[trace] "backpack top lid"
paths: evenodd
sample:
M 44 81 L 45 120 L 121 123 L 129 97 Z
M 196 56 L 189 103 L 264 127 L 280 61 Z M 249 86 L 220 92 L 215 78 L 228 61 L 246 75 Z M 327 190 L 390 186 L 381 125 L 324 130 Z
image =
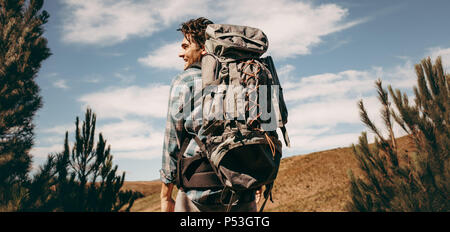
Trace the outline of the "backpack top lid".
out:
M 242 26 L 225 24 L 211 24 L 207 26 L 205 48 L 207 52 L 225 60 L 230 60 L 253 58 L 258 58 L 268 50 L 268 40 L 264 32 L 259 29 L 246 26 Z

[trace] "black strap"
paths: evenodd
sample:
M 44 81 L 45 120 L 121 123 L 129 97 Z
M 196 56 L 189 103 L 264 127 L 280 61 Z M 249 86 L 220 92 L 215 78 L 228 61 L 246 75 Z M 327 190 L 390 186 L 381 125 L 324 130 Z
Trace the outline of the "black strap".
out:
M 191 188 L 201 189 L 202 188 L 210 188 L 208 189 L 216 188 L 220 188 L 224 187 L 213 170 L 210 164 L 205 157 L 198 155 L 194 155 L 196 156 L 183 158 L 182 172 L 183 187 L 188 189 Z
M 197 135 L 193 135 L 194 140 L 195 140 L 199 147 L 201 151 L 201 155 L 204 157 L 207 157 L 208 152 L 206 148 L 206 146 L 200 139 Z
M 217 169 L 215 165 L 208 159 L 208 152 L 206 148 L 206 146 L 195 133 L 193 136 L 193 137 L 196 142 L 198 145 L 201 151 L 201 155 L 206 158 L 209 162 L 211 166 L 211 167 L 215 173 L 219 178 L 218 178 L 224 187 L 225 185 L 220 177 L 220 173 Z
M 192 136 L 198 145 L 201 151 L 202 156 L 204 156 L 210 163 L 212 168 L 216 173 L 217 174 L 219 175 L 219 173 L 217 169 L 213 163 L 211 163 L 211 161 L 207 158 L 208 154 L 208 152 L 206 148 L 206 146 L 200 139 L 197 135 Z
M 222 184 L 215 173 L 215 172 L 211 171 L 209 172 L 205 172 L 195 173 L 191 176 L 189 180 L 183 177 L 184 181 L 183 183 L 184 189 L 218 189 L 216 190 L 223 188 Z
M 207 152 L 205 144 L 200 140 L 196 134 L 189 133 L 189 136 L 185 140 L 177 156 L 177 176 L 176 181 L 178 189 L 193 189 L 191 188 L 199 189 L 206 188 L 210 189 L 219 188 L 223 188 L 224 185 L 218 176 L 216 170 L 207 157 Z M 197 142 L 201 151 L 199 155 L 195 155 L 191 157 L 183 157 L 183 155 L 186 150 L 189 143 L 192 138 Z
M 230 212 L 232 206 L 234 202 L 236 196 L 236 192 L 232 190 L 231 189 L 232 194 L 230 198 L 230 200 L 227 207 L 226 212 Z
M 193 175 L 193 174 L 197 172 L 201 172 L 212 171 L 212 170 L 209 164 L 205 158 L 199 155 L 194 155 L 196 156 L 188 157 L 183 157 L 183 162 L 182 173 L 187 176 L 189 177 Z
M 290 147 L 290 140 L 285 126 L 284 126 L 280 128 L 283 134 L 283 136 L 285 143 L 287 146 L 288 147 Z
M 189 144 L 191 138 L 189 137 L 190 136 L 186 137 L 177 155 L 177 171 L 176 180 L 176 184 L 179 189 L 184 187 L 183 186 L 182 171 L 183 155 L 187 148 Z
M 273 60 L 271 56 L 268 56 L 264 58 L 270 67 L 269 68 L 271 71 L 272 76 L 273 80 L 273 84 L 278 85 L 280 88 L 282 94 L 282 92 L 281 83 L 280 83 Z M 288 146 L 286 147 L 290 147 L 290 142 L 287 131 L 285 126 L 283 125 L 284 126 L 280 127 L 281 131 L 282 131 L 285 143 Z M 286 102 L 284 101 L 284 97 L 281 93 L 280 97 L 282 98 L 282 101 L 278 103 L 281 104 L 281 102 Z M 281 107 L 280 105 L 279 107 Z
M 266 190 L 264 191 L 264 195 L 265 199 L 259 211 L 259 212 L 263 212 L 263 210 L 266 204 L 268 199 L 270 198 L 273 203 L 272 196 L 272 192 L 271 192 L 273 187 L 273 183 L 266 185 Z

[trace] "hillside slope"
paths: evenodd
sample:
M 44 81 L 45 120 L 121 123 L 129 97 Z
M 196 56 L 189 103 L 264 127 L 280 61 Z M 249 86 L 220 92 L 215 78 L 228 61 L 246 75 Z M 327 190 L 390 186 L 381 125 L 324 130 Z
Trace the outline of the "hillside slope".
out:
M 360 174 L 356 159 L 353 154 L 351 148 L 338 148 L 309 154 L 290 157 L 282 159 L 278 176 L 273 189 L 273 203 L 269 201 L 265 207 L 265 211 L 280 212 L 333 212 L 346 211 L 346 205 L 350 198 L 349 179 L 347 174 L 349 169 L 352 169 L 356 176 Z M 161 182 L 157 181 L 149 181 L 147 182 L 125 182 L 124 188 L 137 190 L 143 193 L 145 197 L 137 200 L 130 211 L 138 212 L 149 212 L 160 211 L 160 206 L 159 195 Z M 397 140 L 401 151 L 411 147 L 410 141 L 407 137 L 403 137 Z

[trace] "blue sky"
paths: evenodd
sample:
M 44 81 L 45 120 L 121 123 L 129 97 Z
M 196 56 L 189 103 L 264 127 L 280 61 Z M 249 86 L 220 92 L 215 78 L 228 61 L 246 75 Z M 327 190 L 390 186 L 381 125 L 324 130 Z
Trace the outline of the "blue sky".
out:
M 365 128 L 359 120 L 357 101 L 363 99 L 373 119 L 380 125 L 378 105 L 374 83 L 380 77 L 386 85 L 390 84 L 407 92 L 412 97 L 411 90 L 416 81 L 413 66 L 423 58 L 442 56 L 446 71 L 450 66 L 450 33 L 448 29 L 450 2 L 443 0 L 424 1 L 410 0 L 384 1 L 359 0 L 329 1 L 261 0 L 257 1 L 237 0 L 222 1 L 202 0 L 180 1 L 166 0 L 47 0 L 43 7 L 51 15 L 44 35 L 48 40 L 53 55 L 43 63 L 37 79 L 44 102 L 35 119 L 36 127 L 35 145 L 32 151 L 34 158 L 34 168 L 43 163 L 48 153 L 62 151 L 65 130 L 69 130 L 69 136 L 73 141 L 75 116 L 83 117 L 86 107 L 90 106 L 97 115 L 97 132 L 102 132 L 112 150 L 115 164 L 119 164 L 119 170 L 127 173 L 126 180 L 153 180 L 159 178 L 159 173 L 169 87 L 172 78 L 181 71 L 183 62 L 177 56 L 182 36 L 176 29 L 180 23 L 203 15 L 215 22 L 253 26 L 262 29 L 269 37 L 269 50 L 267 54 L 273 56 L 284 89 L 290 117 L 287 126 L 293 147 L 284 150 L 284 157 L 351 145 Z M 401 135 L 401 131 L 396 127 L 397 134 Z

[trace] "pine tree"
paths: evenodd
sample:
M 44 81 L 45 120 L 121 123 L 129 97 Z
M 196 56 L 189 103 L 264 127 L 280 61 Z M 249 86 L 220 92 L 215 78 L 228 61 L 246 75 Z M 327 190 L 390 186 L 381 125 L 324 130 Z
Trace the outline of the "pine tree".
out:
M 32 120 L 37 110 L 42 106 L 42 102 L 38 87 L 34 80 L 40 68 L 42 62 L 51 55 L 46 40 L 43 36 L 43 27 L 49 16 L 46 11 L 39 12 L 43 5 L 43 0 L 33 0 L 25 2 L 24 0 L 0 0 L 0 128 L 0 210 L 14 209 L 17 202 L 25 191 L 21 186 L 22 182 L 27 179 L 31 164 L 31 158 L 29 152 L 33 143 L 33 131 L 34 127 Z
M 128 190 L 126 191 L 120 190 L 125 180 L 125 173 L 118 175 L 117 173 L 118 165 L 113 166 L 110 146 L 106 146 L 106 141 L 100 132 L 98 138 L 98 142 L 94 148 L 94 141 L 96 118 L 91 109 L 87 109 L 85 116 L 85 120 L 80 128 L 78 116 L 76 120 L 75 143 L 70 153 L 67 131 L 66 133 L 63 152 L 49 155 L 47 161 L 41 168 L 29 185 L 29 193 L 27 199 L 24 200 L 21 206 L 23 211 L 56 211 L 99 212 L 118 211 L 127 205 L 125 211 L 129 211 L 136 199 L 143 196 L 141 193 Z
M 353 173 L 349 171 L 352 201 L 347 209 L 354 211 L 450 211 L 449 191 L 450 183 L 450 161 L 449 157 L 450 131 L 449 121 L 450 117 L 449 80 L 450 75 L 444 73 L 441 60 L 439 56 L 433 66 L 430 58 L 425 59 L 415 66 L 418 85 L 414 87 L 415 105 L 409 105 L 408 96 L 399 90 L 393 90 L 391 86 L 388 86 L 389 93 L 382 87 L 381 79 L 376 82 L 380 102 L 383 106 L 381 113 L 389 135 L 386 139 L 380 131 L 369 118 L 366 110 L 362 101 L 359 102 L 361 119 L 375 135 L 375 141 L 373 146 L 369 146 L 365 132 L 360 136 L 358 145 L 353 145 L 353 150 L 364 176 L 360 178 L 355 177 Z M 412 142 L 415 152 L 408 154 L 399 150 L 393 131 L 393 123 L 397 123 L 408 135 Z M 389 99 L 389 94 L 394 101 L 397 111 L 392 108 Z

